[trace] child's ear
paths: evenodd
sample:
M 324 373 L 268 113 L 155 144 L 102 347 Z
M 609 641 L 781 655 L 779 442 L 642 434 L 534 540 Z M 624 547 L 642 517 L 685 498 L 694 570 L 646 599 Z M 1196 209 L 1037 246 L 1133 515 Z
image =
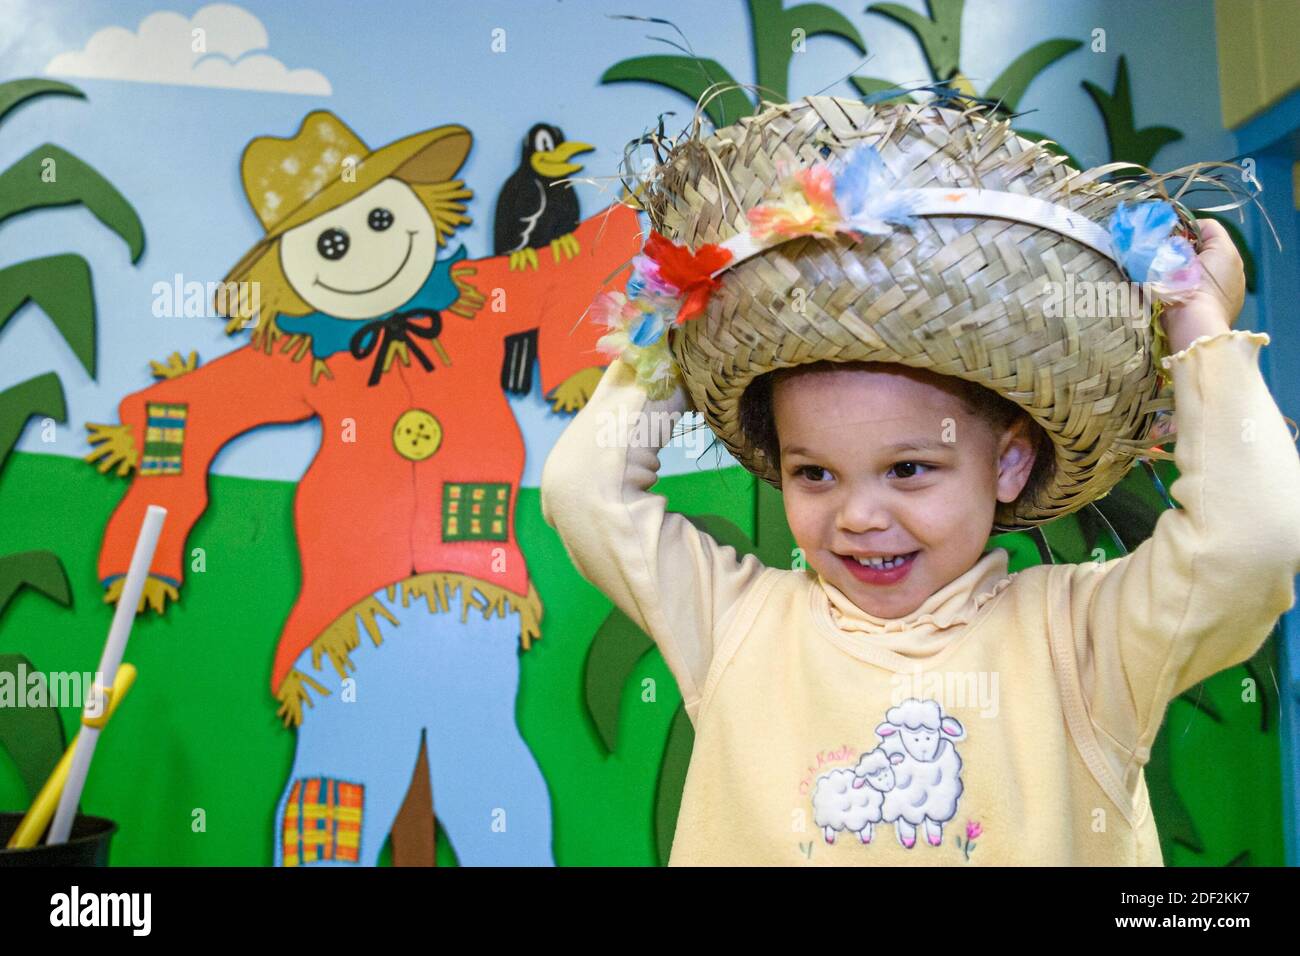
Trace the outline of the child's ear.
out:
M 997 487 L 997 500 L 1006 503 L 1015 501 L 1028 482 L 1036 459 L 1036 450 L 1031 434 L 1029 421 L 1022 416 L 1004 433 L 999 444 Z

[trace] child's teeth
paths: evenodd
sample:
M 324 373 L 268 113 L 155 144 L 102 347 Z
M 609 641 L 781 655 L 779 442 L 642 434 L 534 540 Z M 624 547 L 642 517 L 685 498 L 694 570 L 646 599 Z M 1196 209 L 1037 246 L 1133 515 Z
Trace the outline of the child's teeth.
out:
M 902 563 L 906 556 L 900 555 L 888 559 L 876 558 L 858 559 L 860 564 L 868 565 L 876 569 L 880 569 L 884 570 L 891 569 Z

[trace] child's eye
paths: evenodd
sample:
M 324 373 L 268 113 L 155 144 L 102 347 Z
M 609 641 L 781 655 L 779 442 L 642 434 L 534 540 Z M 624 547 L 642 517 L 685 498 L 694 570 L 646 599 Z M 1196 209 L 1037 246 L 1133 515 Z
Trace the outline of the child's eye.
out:
M 892 470 L 902 469 L 908 473 L 899 472 L 897 477 L 905 479 L 919 476 L 919 473 L 915 470 L 921 468 L 931 470 L 933 466 L 921 463 L 908 461 L 896 463 Z M 910 472 L 906 471 L 911 468 Z
M 805 473 L 820 473 L 829 474 L 823 467 L 819 466 L 806 465 L 795 469 L 794 473 L 796 477 L 805 476 L 811 481 L 818 483 L 821 481 L 815 474 L 809 475 Z

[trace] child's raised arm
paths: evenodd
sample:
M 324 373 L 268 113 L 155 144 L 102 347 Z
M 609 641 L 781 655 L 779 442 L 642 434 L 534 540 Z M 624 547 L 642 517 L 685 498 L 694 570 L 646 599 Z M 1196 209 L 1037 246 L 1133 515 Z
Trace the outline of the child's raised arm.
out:
M 1269 341 L 1267 334 L 1228 328 L 1242 300 L 1233 292 L 1241 262 L 1222 228 L 1212 222 L 1203 262 L 1226 289 L 1174 311 L 1166 325 L 1175 353 L 1162 360 L 1173 377 L 1177 434 L 1174 457 L 1180 474 L 1169 490 L 1182 507 L 1161 514 L 1151 538 L 1121 560 L 1068 567 L 1075 664 L 1091 721 L 1133 755 L 1122 782 L 1130 787 L 1136 767 L 1146 763 L 1169 701 L 1207 677 L 1250 658 L 1264 642 L 1278 618 L 1295 604 L 1294 577 L 1300 570 L 1300 459 L 1289 429 L 1259 370 L 1260 347 Z
M 556 443 L 545 464 L 540 488 L 543 519 L 557 530 L 576 568 L 654 640 L 678 682 L 688 709 L 701 698 L 717 638 L 730 610 L 767 568 L 752 554 L 739 561 L 735 548 L 721 545 L 681 515 L 667 511 L 665 498 L 647 491 L 657 479 L 659 449 L 670 440 L 672 427 L 687 405 L 681 386 L 665 401 L 650 401 L 629 366 L 617 359 L 605 372 L 591 398 Z

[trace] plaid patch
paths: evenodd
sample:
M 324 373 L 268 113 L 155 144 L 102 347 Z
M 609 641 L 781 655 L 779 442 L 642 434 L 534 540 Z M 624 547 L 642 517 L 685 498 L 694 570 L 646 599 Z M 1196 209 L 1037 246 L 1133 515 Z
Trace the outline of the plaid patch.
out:
M 462 483 L 446 482 L 444 486 L 442 520 L 443 541 L 493 540 L 502 541 L 507 540 L 508 512 L 511 483 Z
M 181 474 L 181 457 L 187 414 L 187 404 L 147 403 L 147 422 L 144 446 L 139 473 L 143 475 Z
M 284 866 L 294 866 L 324 860 L 334 860 L 355 863 L 359 861 L 359 841 L 364 799 L 364 785 L 322 777 L 294 780 L 286 806 L 282 831 Z

